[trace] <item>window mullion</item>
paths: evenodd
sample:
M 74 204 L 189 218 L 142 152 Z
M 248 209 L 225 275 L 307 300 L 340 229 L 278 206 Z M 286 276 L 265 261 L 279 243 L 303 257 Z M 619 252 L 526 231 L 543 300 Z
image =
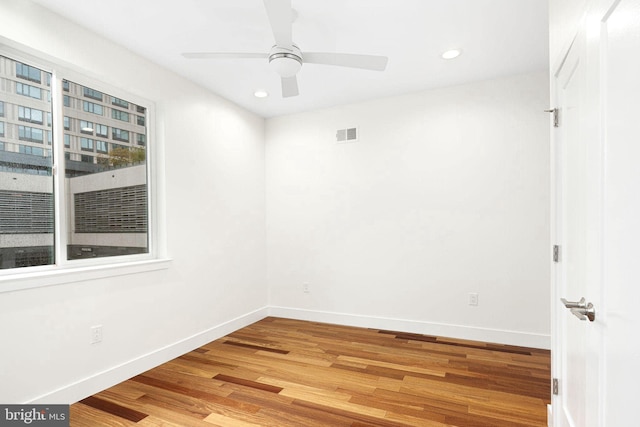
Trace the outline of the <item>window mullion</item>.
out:
M 63 105 L 62 101 L 63 97 L 62 92 L 62 79 L 54 69 L 51 83 L 53 124 L 53 139 L 52 146 L 54 155 L 53 158 L 54 171 L 53 175 L 54 183 L 54 188 L 55 230 L 54 236 L 55 246 L 55 256 L 56 264 L 61 266 L 67 263 L 67 216 L 66 207 L 67 205 L 65 188 L 64 142 Z

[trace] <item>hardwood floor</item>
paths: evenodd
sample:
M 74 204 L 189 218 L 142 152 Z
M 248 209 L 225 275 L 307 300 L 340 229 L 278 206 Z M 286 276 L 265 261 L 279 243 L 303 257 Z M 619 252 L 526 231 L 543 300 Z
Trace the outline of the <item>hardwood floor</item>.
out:
M 546 405 L 550 399 L 550 351 L 379 330 L 358 328 L 275 318 L 266 318 L 71 406 L 71 426 L 211 426 L 232 427 L 264 426 L 283 427 L 343 426 L 430 426 L 491 427 L 546 426 Z

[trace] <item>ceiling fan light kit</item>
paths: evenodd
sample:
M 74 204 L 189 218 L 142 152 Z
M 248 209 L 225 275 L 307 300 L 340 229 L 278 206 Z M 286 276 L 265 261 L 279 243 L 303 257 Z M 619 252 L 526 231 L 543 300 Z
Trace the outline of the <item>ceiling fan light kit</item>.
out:
M 297 14 L 291 9 L 291 0 L 263 0 L 267 15 L 276 43 L 268 54 L 241 52 L 208 52 L 182 53 L 183 57 L 190 59 L 233 59 L 237 58 L 252 59 L 268 59 L 270 68 L 281 77 L 282 97 L 290 97 L 299 95 L 296 75 L 301 70 L 303 63 L 308 63 L 339 66 L 376 71 L 384 71 L 387 65 L 388 57 L 382 56 L 340 53 L 307 52 L 303 55 L 300 49 L 292 42 L 292 23 Z
M 270 67 L 282 78 L 293 77 L 299 72 L 303 64 L 302 55 L 299 49 L 294 45 L 289 49 L 281 48 L 277 46 L 274 46 L 268 58 Z

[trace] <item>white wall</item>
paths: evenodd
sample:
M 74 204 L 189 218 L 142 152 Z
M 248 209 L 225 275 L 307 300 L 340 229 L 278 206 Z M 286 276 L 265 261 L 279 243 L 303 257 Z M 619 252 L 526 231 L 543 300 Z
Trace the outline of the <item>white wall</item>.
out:
M 267 292 L 265 282 L 264 129 L 264 120 L 109 42 L 25 0 L 4 0 L 0 3 L 1 35 L 11 46 L 24 45 L 30 48 L 28 53 L 56 58 L 104 82 L 156 102 L 156 139 L 148 143 L 163 149 L 167 165 L 159 165 L 165 196 L 161 201 L 166 207 L 164 238 L 172 261 L 168 269 L 133 274 L 137 269 L 114 269 L 119 276 L 88 281 L 83 279 L 87 275 L 70 275 L 55 286 L 0 293 L 0 402 L 15 403 L 37 400 L 49 403 L 74 401 L 266 315 Z M 103 324 L 104 342 L 90 346 L 90 326 Z M 42 284 L 51 283 L 50 278 L 42 277 Z
M 286 316 L 542 347 L 549 348 L 549 116 L 542 111 L 548 107 L 548 79 L 545 72 L 423 92 L 268 120 L 266 125 L 267 275 L 272 313 Z M 350 144 L 335 144 L 335 130 L 358 125 L 361 140 Z M 468 293 L 479 293 L 479 306 L 468 306 Z M 302 292 L 302 283 L 309 283 L 310 293 Z

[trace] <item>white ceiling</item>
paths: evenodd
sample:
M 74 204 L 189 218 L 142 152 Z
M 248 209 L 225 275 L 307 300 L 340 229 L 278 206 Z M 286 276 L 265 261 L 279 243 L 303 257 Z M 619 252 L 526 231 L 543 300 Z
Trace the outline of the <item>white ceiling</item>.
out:
M 40 4 L 86 27 L 264 117 L 270 117 L 426 89 L 546 69 L 548 57 L 547 0 L 291 0 L 298 16 L 293 25 L 293 41 L 304 51 L 357 53 L 389 56 L 387 71 L 379 72 L 311 64 L 305 64 L 298 75 L 299 97 L 281 98 L 280 79 L 269 67 L 266 59 L 203 60 L 185 59 L 180 53 L 202 51 L 241 52 L 269 52 L 274 40 L 262 0 L 34 0 Z M 458 59 L 447 61 L 440 58 L 442 51 L 460 47 L 464 52 Z M 266 89 L 271 96 L 264 99 L 254 98 L 255 89 Z

